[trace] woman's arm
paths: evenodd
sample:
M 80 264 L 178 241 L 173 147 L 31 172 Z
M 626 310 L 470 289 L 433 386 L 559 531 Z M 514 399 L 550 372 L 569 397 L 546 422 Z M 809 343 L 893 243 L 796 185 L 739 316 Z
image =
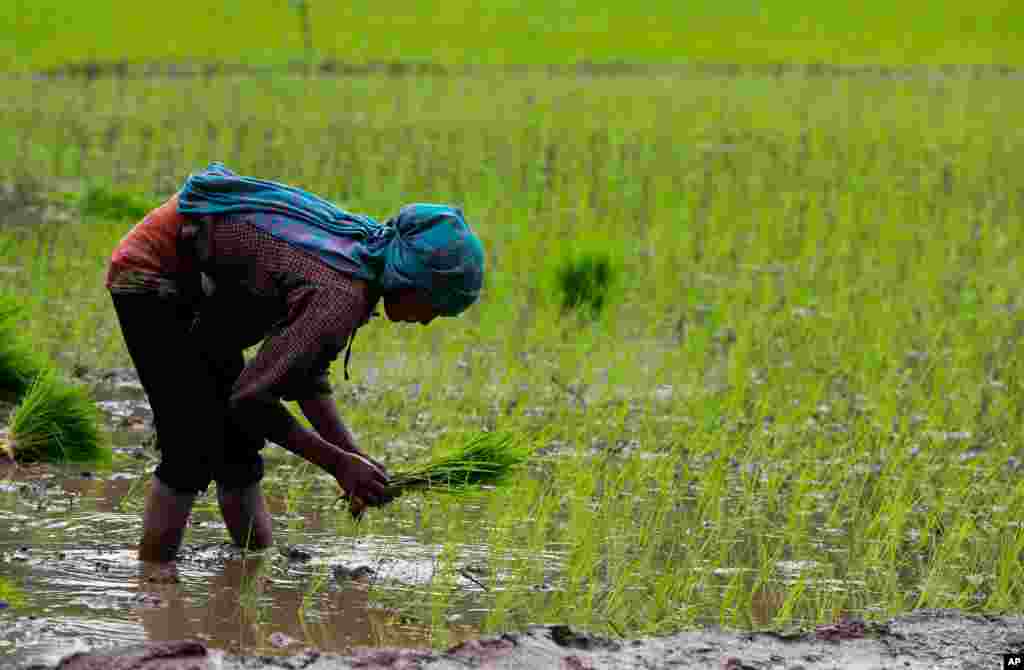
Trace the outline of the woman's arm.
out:
M 298 404 L 302 412 L 322 438 L 348 451 L 356 450 L 354 439 L 341 418 L 331 394 L 317 394 L 307 398 L 298 400 Z
M 322 438 L 346 451 L 354 453 L 368 460 L 379 468 L 386 472 L 384 466 L 358 448 L 352 435 L 342 420 L 332 394 L 317 394 L 307 398 L 298 400 L 298 404 L 302 412 Z
M 371 462 L 358 454 L 342 449 L 296 423 L 280 443 L 284 448 L 321 468 L 335 477 L 341 487 L 350 495 L 374 505 L 384 504 L 391 498 L 386 492 L 387 476 Z
M 374 462 L 356 450 L 345 449 L 323 438 L 316 432 L 303 427 L 279 401 L 261 403 L 259 398 L 253 398 L 243 405 L 234 404 L 233 409 L 239 417 L 258 416 L 263 418 L 264 437 L 331 474 L 349 495 L 375 506 L 388 502 L 393 496 L 386 493 L 388 477 L 385 471 Z

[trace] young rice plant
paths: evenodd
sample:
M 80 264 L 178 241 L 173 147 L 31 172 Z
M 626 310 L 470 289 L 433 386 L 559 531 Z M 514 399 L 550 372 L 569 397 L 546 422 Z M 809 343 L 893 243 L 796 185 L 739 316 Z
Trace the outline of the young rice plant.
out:
M 105 444 L 99 428 L 100 419 L 98 410 L 89 395 L 80 387 L 69 384 L 58 377 L 56 371 L 51 369 L 39 374 L 20 403 L 13 411 L 10 419 L 8 448 L 19 462 L 53 461 L 58 462 L 85 462 L 106 461 L 112 458 L 109 449 Z

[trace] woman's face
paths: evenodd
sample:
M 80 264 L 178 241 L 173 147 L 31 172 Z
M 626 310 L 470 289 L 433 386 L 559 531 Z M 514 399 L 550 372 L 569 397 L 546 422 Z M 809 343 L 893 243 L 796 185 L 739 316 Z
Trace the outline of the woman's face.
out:
M 415 289 L 401 289 L 384 295 L 384 306 L 387 317 L 394 322 L 416 322 L 426 325 L 439 315 L 434 307 L 430 304 L 420 292 Z

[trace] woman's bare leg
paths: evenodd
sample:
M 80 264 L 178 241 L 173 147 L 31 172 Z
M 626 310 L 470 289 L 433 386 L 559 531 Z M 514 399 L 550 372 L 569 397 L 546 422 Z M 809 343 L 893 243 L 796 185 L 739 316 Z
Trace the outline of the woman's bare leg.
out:
M 178 492 L 165 485 L 159 478 L 153 476 L 153 483 L 146 503 L 143 521 L 143 535 L 139 545 L 139 559 L 143 561 L 156 562 L 168 562 L 174 560 L 182 542 L 185 529 L 196 495 Z
M 259 482 L 244 488 L 228 490 L 218 484 L 218 501 L 223 518 L 234 543 L 238 546 L 256 550 L 267 548 L 272 544 L 272 521 L 265 502 Z

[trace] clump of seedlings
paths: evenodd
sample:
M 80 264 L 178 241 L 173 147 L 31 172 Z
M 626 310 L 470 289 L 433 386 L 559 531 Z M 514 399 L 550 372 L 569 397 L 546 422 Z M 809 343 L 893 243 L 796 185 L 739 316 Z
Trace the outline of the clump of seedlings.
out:
M 464 495 L 479 491 L 484 487 L 501 485 L 529 458 L 531 451 L 530 446 L 516 440 L 513 435 L 507 433 L 485 432 L 477 435 L 457 449 L 406 470 L 392 473 L 387 492 L 390 496 L 397 497 L 407 492 L 418 491 L 456 495 Z M 362 509 L 362 502 L 356 502 L 353 509 Z M 338 499 L 348 499 L 347 495 Z
M 111 453 L 99 429 L 100 421 L 99 411 L 86 391 L 61 379 L 51 368 L 37 375 L 24 397 L 11 413 L 7 436 L 0 439 L 0 448 L 21 463 L 42 461 L 61 462 L 93 462 L 110 460 Z
M 408 470 L 392 474 L 390 488 L 392 492 L 398 494 L 413 490 L 418 490 L 454 494 L 464 494 L 478 490 L 482 487 L 499 485 L 507 480 L 512 473 L 527 460 L 530 454 L 529 446 L 517 441 L 511 434 L 487 432 L 478 435 L 456 450 Z
M 598 318 L 606 303 L 615 277 L 614 267 L 610 257 L 606 252 L 590 251 L 568 256 L 562 260 L 555 270 L 556 285 L 560 295 L 560 303 L 563 314 L 574 310 L 591 318 Z
M 9 297 L 0 297 L 0 395 L 13 399 L 20 398 L 28 389 L 32 382 L 46 367 L 46 360 L 22 338 L 17 334 L 16 321 L 21 314 L 21 308 Z

